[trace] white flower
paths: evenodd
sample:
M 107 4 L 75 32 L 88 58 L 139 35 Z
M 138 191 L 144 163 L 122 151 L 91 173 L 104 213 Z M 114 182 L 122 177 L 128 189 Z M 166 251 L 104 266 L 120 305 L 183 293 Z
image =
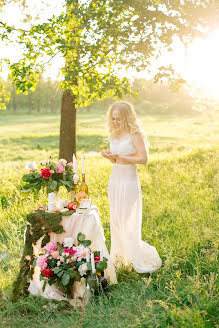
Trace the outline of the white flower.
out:
M 68 257 L 69 255 L 69 253 L 65 253 L 65 256 Z
M 73 177 L 74 184 L 78 184 L 76 183 L 78 182 L 79 178 L 78 174 L 74 174 Z
M 67 258 L 66 263 L 70 263 L 71 261 L 72 260 L 68 259 Z
M 60 266 L 61 264 L 61 262 L 59 260 L 57 263 L 57 266 Z
M 74 262 L 76 261 L 77 257 L 78 256 L 74 255 L 71 257 L 71 261 Z
M 65 159 L 60 159 L 59 162 L 60 163 L 64 166 L 66 166 L 67 162 Z
M 64 257 L 60 257 L 60 262 L 64 262 Z
M 79 273 L 81 276 L 85 275 L 88 269 L 87 264 L 85 263 L 81 265 L 78 269 Z
M 63 242 L 64 247 L 71 248 L 73 246 L 74 240 L 72 237 L 66 237 Z
M 36 161 L 32 161 L 34 162 L 27 162 L 25 168 L 26 169 L 34 170 L 38 168 L 37 167 Z

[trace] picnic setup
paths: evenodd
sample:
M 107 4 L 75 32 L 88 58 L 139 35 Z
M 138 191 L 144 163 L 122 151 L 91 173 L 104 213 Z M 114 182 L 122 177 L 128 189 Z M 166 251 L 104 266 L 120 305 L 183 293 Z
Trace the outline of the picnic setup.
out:
M 82 182 L 79 186 L 79 177 L 77 173 L 77 158 L 73 155 L 73 161 L 69 163 L 63 159 L 56 163 L 49 161 L 39 163 L 42 169 L 38 170 L 36 162 L 28 162 L 26 167 L 30 172 L 23 176 L 24 186 L 23 193 L 33 192 L 37 194 L 42 187 L 48 193 L 48 204 L 40 206 L 27 215 L 27 225 L 25 231 L 24 249 L 20 264 L 20 271 L 14 284 L 13 299 L 30 294 L 60 301 L 70 301 L 76 299 L 87 301 L 94 295 L 98 295 L 106 291 L 108 285 L 117 283 L 115 270 L 106 247 L 104 234 L 99 209 L 93 204 L 88 192 L 88 187 L 85 181 L 84 160 L 82 155 Z M 63 198 L 59 190 L 65 186 L 67 199 Z

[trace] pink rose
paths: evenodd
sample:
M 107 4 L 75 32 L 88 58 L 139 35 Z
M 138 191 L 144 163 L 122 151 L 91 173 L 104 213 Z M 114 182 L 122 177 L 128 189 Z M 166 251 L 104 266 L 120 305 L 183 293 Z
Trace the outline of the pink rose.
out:
M 59 251 L 53 251 L 51 254 L 51 256 L 55 259 L 57 259 L 59 256 Z
M 47 260 L 47 256 L 45 255 L 41 255 L 43 256 L 39 256 L 36 263 L 38 267 L 39 266 L 42 270 L 46 269 L 47 265 L 48 267 Z
M 80 245 L 75 247 L 72 249 L 76 250 L 75 256 L 76 255 L 77 257 L 77 261 L 81 261 L 82 258 L 86 258 L 86 248 L 82 245 Z
M 57 244 L 53 242 L 50 242 L 48 243 L 42 248 L 46 250 L 48 254 L 50 254 L 57 249 Z
M 65 170 L 61 163 L 58 163 L 56 166 L 56 173 L 65 173 Z
M 67 164 L 67 166 L 71 166 L 73 169 L 73 164 L 74 163 L 70 162 Z
M 60 159 L 59 162 L 60 163 L 64 166 L 66 166 L 67 162 L 65 159 Z

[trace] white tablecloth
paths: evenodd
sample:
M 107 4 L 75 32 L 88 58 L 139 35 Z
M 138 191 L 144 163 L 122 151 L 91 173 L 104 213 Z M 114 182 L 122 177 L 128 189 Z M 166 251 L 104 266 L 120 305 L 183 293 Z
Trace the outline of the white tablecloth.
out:
M 60 234 L 50 233 L 50 241 L 62 243 L 65 237 L 73 237 L 76 242 L 79 231 L 86 235 L 86 239 L 92 240 L 90 247 L 92 251 L 103 249 L 103 253 L 104 257 L 108 258 L 108 266 L 105 271 L 105 275 L 108 280 L 110 284 L 116 284 L 117 280 L 115 270 L 106 247 L 104 233 L 98 209 L 96 206 L 93 206 L 89 213 L 90 214 L 74 214 L 70 216 L 63 216 L 61 223 L 65 232 Z M 42 289 L 44 281 L 39 281 L 40 272 L 40 268 L 36 266 L 34 272 L 32 279 L 30 282 L 29 290 L 30 294 L 35 295 L 40 295 L 48 298 L 60 300 L 65 300 L 66 299 L 61 292 L 57 289 L 55 285 L 50 286 L 47 284 L 44 293 Z M 34 246 L 34 253 L 37 257 L 41 251 L 41 245 L 42 237 Z

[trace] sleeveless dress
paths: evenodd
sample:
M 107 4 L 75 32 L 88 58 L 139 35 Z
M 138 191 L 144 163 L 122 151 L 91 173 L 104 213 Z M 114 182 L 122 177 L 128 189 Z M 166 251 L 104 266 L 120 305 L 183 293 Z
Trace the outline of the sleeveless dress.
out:
M 111 249 L 110 256 L 113 262 L 116 267 L 127 266 L 132 265 L 138 273 L 150 273 L 155 271 L 161 267 L 162 262 L 157 252 L 156 248 L 141 240 L 142 210 L 142 196 L 140 180 L 137 172 L 136 165 L 130 164 L 121 164 L 115 163 L 112 170 L 107 188 L 110 208 Z M 137 153 L 132 142 L 132 136 L 129 134 L 118 140 L 111 137 L 110 144 L 111 151 L 113 154 L 126 155 Z

